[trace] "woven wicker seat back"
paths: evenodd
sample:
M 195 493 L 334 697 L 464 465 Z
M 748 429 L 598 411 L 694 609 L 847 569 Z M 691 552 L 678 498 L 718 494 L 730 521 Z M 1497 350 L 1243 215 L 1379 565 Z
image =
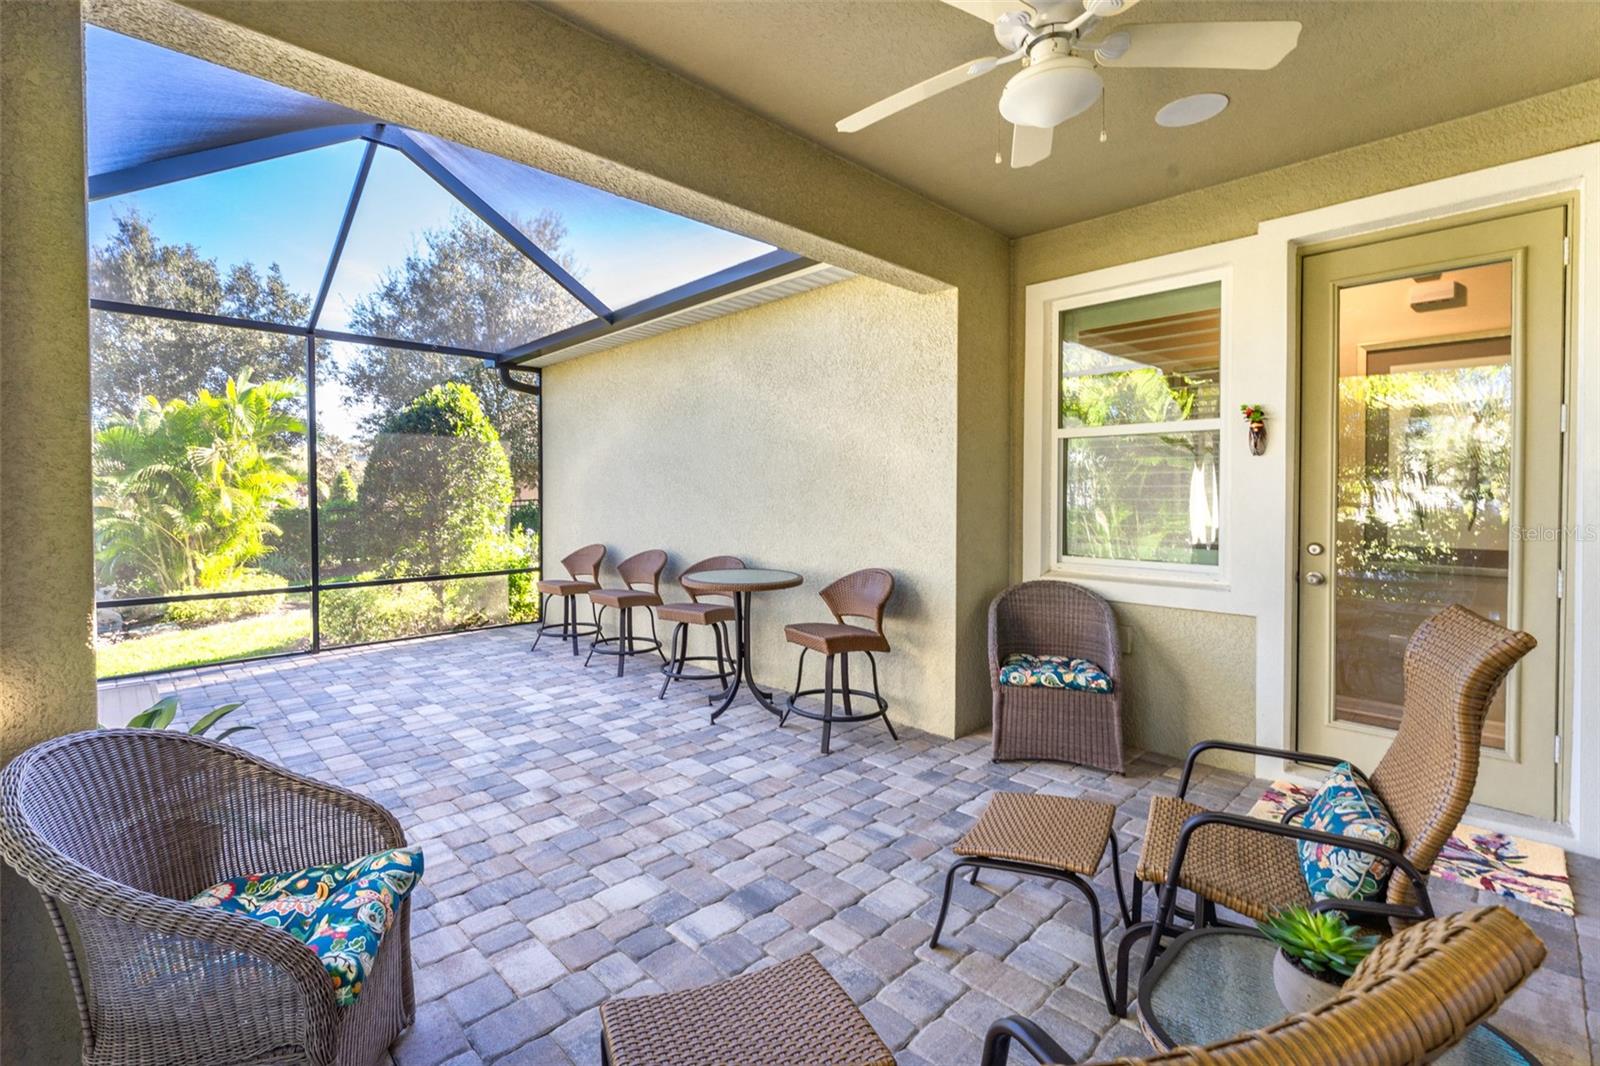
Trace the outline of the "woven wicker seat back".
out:
M 894 576 L 885 569 L 869 568 L 847 574 L 822 589 L 819 595 L 839 623 L 846 624 L 848 617 L 870 620 L 872 630 L 882 634 L 884 609 L 894 590 Z
M 124 729 L 77 733 L 38 745 L 14 759 L 0 776 L 0 855 L 41 893 L 56 924 L 78 1006 L 86 1064 L 92 1066 L 281 1061 L 370 1066 L 410 1022 L 414 1013 L 409 936 L 409 901 L 403 905 L 356 1003 L 347 1009 L 335 1006 L 333 985 L 318 958 L 290 934 L 247 917 L 194 906 L 186 901 L 209 885 L 250 872 L 287 870 L 346 860 L 406 843 L 394 816 L 363 797 L 296 775 L 234 748 L 183 733 Z
M 573 579 L 585 579 L 597 582 L 600 570 L 608 551 L 603 544 L 592 544 L 573 551 L 561 560 L 562 564 Z
M 1404 661 L 1404 706 L 1401 723 L 1385 755 L 1371 774 L 1372 783 L 1401 832 L 1406 856 L 1420 871 L 1427 871 L 1465 812 L 1477 780 L 1484 721 L 1493 694 L 1516 663 L 1536 645 L 1533 636 L 1510 630 L 1459 606 L 1449 606 L 1422 624 L 1409 640 Z M 1389 902 L 1412 903 L 1413 889 L 1408 878 L 1392 877 L 1389 888 Z
M 1292 1016 L 1265 1030 L 1243 1034 L 1205 1048 L 1181 1048 L 1145 1059 L 1118 1059 L 1116 1064 L 1189 1064 L 1212 1066 L 1420 1066 L 1461 1041 L 1474 1027 L 1493 1013 L 1541 964 L 1547 950 L 1523 920 L 1503 907 L 1486 907 L 1419 923 L 1386 940 L 1362 963 L 1336 998 L 1310 1012 Z
M 668 557 L 664 550 L 652 549 L 638 553 L 623 560 L 618 566 L 618 572 L 624 585 L 632 589 L 640 589 L 642 585 L 647 587 L 649 591 L 659 593 L 660 578 L 666 566 Z

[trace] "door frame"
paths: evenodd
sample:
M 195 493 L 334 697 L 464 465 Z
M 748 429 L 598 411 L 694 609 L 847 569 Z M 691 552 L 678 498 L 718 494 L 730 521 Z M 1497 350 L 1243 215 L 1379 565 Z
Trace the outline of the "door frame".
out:
M 1279 676 L 1282 700 L 1275 708 L 1258 702 L 1257 742 L 1291 747 L 1296 729 L 1298 587 L 1292 579 L 1298 541 L 1300 348 L 1299 281 L 1301 256 L 1310 248 L 1322 250 L 1454 225 L 1480 217 L 1517 213 L 1542 201 L 1563 200 L 1571 212 L 1568 288 L 1568 366 L 1569 439 L 1564 473 L 1567 526 L 1577 532 L 1600 531 L 1600 433 L 1583 425 L 1600 420 L 1600 300 L 1582 282 L 1600 276 L 1600 211 L 1593 210 L 1586 193 L 1600 188 L 1600 144 L 1592 144 L 1263 222 L 1256 231 L 1281 304 L 1289 388 L 1283 399 L 1290 445 L 1288 488 L 1292 505 L 1284 540 L 1284 596 L 1279 620 L 1284 627 Z M 1556 821 L 1543 821 L 1499 811 L 1487 812 L 1488 820 L 1499 826 L 1591 855 L 1600 855 L 1600 663 L 1574 653 L 1563 662 L 1558 728 L 1561 740 Z M 1569 546 L 1562 624 L 1563 643 L 1574 650 L 1600 638 L 1600 536 L 1574 536 Z M 1255 772 L 1261 776 L 1297 776 L 1278 759 L 1257 758 Z
M 1564 212 L 1564 223 L 1569 236 L 1576 220 L 1577 196 L 1571 192 L 1535 198 L 1365 234 L 1359 238 L 1297 246 L 1297 268 L 1303 273 L 1307 258 L 1440 235 L 1490 223 L 1547 214 L 1556 208 Z M 1527 249 L 1520 245 L 1492 251 L 1482 247 L 1419 269 L 1463 270 L 1498 263 L 1510 263 L 1516 280 L 1510 299 L 1510 330 L 1493 329 L 1429 340 L 1430 344 L 1443 341 L 1515 335 L 1528 324 L 1528 297 L 1520 288 L 1530 266 Z M 1540 658 L 1554 654 L 1557 708 L 1552 724 L 1557 750 L 1570 700 L 1570 597 L 1565 597 L 1556 610 L 1554 638 L 1541 638 Z M 1563 408 L 1573 401 L 1574 341 L 1572 270 L 1568 267 L 1560 280 L 1563 309 L 1561 366 L 1557 374 Z M 1507 625 L 1521 626 L 1526 575 L 1521 568 L 1526 557 L 1525 541 L 1514 537 L 1509 542 L 1509 566 L 1506 593 Z M 1570 436 L 1564 432 L 1558 439 L 1563 453 L 1558 495 L 1554 501 L 1557 528 L 1570 527 L 1574 466 Z M 1504 749 L 1484 748 L 1485 764 L 1497 762 L 1520 764 L 1530 755 L 1523 750 L 1527 735 L 1521 727 L 1509 732 Z M 1525 398 L 1531 371 L 1525 352 L 1513 343 L 1510 363 L 1514 397 Z M 1527 479 L 1520 475 L 1513 480 L 1510 504 L 1512 528 L 1527 523 Z M 1310 750 L 1330 750 L 1328 746 L 1304 741 L 1305 714 L 1298 701 L 1305 694 L 1297 683 L 1293 725 L 1294 747 Z M 1564 766 L 1559 762 L 1548 768 L 1556 775 L 1545 795 L 1552 796 L 1553 822 L 1562 819 L 1565 793 Z M 1529 410 L 1521 398 L 1511 411 L 1512 434 L 1520 449 L 1527 439 Z M 1306 620 L 1301 608 L 1302 582 L 1294 582 L 1296 617 L 1292 642 L 1297 676 L 1301 659 L 1299 626 Z M 1525 666 L 1506 681 L 1508 721 L 1511 708 L 1518 706 L 1527 679 Z M 1390 278 L 1396 271 L 1386 268 L 1368 276 L 1340 277 L 1338 287 L 1355 287 Z M 1381 739 L 1394 736 L 1391 729 L 1344 721 L 1336 727 Z M 1406 343 L 1380 340 L 1358 346 L 1359 360 L 1364 365 L 1368 353 L 1412 346 Z M 1303 512 L 1300 478 L 1304 471 L 1298 455 L 1294 472 L 1296 484 L 1291 506 L 1298 522 Z M 1295 319 L 1303 340 L 1303 292 L 1296 295 Z M 1540 817 L 1494 808 L 1496 821 L 1511 816 L 1535 819 Z M 1307 433 L 1322 432 L 1301 420 L 1297 443 L 1303 446 Z M 1568 545 L 1558 543 L 1556 566 L 1564 566 Z M 1542 742 L 1528 744 L 1540 759 L 1549 757 Z M 1303 369 L 1304 352 L 1296 350 L 1296 370 Z M 1330 430 L 1330 463 L 1338 452 Z M 1290 548 L 1299 564 L 1299 536 Z M 1335 614 L 1331 601 L 1326 604 L 1330 627 Z M 1336 302 L 1331 308 L 1335 330 L 1338 322 Z M 1539 768 L 1530 764 L 1524 773 L 1537 773 Z M 1296 391 L 1296 402 L 1304 401 L 1303 393 Z M 1329 557 L 1330 578 L 1334 564 Z

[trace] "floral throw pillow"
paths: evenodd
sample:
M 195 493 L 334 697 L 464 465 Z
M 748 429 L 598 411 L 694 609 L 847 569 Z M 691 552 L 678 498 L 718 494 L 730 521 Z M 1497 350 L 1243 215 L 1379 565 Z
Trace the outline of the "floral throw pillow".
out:
M 393 924 L 397 910 L 422 876 L 423 860 L 420 848 L 404 847 L 375 853 L 344 865 L 322 865 L 284 873 L 249 874 L 211 886 L 190 900 L 196 905 L 240 914 L 284 930 L 305 944 L 318 957 L 333 980 L 338 1005 L 354 1004 L 376 959 L 381 939 Z
M 1019 653 L 1007 656 L 1000 669 L 1000 684 L 1011 686 L 1039 686 L 1061 689 L 1071 689 L 1099 693 L 1110 693 L 1113 688 L 1112 678 L 1099 666 L 1086 659 L 1062 656 L 1038 656 Z
M 1402 842 L 1401 835 L 1379 798 L 1348 763 L 1340 763 L 1326 778 L 1309 803 L 1301 823 L 1304 827 L 1368 841 L 1396 850 Z M 1391 864 L 1369 852 L 1301 840 L 1298 845 L 1302 873 L 1313 899 L 1375 900 L 1384 894 Z

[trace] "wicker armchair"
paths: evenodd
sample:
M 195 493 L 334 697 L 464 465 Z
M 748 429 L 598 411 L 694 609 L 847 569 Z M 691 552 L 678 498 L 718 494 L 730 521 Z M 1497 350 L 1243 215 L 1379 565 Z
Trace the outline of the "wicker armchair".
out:
M 1385 755 L 1367 779 L 1399 828 L 1403 844 L 1399 852 L 1366 841 L 1308 829 L 1293 821 L 1301 809 L 1290 810 L 1282 824 L 1204 809 L 1184 798 L 1196 760 L 1205 750 L 1221 749 L 1280 757 L 1312 765 L 1335 766 L 1340 757 L 1218 741 L 1204 742 L 1190 750 L 1175 796 L 1153 796 L 1126 919 L 1130 927 L 1119 946 L 1121 1002 L 1126 1003 L 1126 977 L 1131 946 L 1143 935 L 1155 940 L 1144 961 L 1148 970 L 1164 935 L 1175 932 L 1176 897 L 1180 887 L 1196 894 L 1194 925 L 1214 923 L 1217 903 L 1257 920 L 1290 905 L 1339 910 L 1364 919 L 1406 923 L 1434 916 L 1427 890 L 1428 871 L 1468 807 L 1476 782 L 1484 719 L 1493 694 L 1516 663 L 1536 645 L 1533 636 L 1501 626 L 1459 606 L 1449 606 L 1422 624 L 1411 637 L 1404 658 L 1405 697 L 1401 723 Z M 1313 902 L 1300 870 L 1297 844 L 1304 839 L 1379 855 L 1393 866 L 1385 901 L 1330 900 Z M 1164 885 L 1156 921 L 1141 924 L 1143 884 Z
M 1103 598 L 1081 586 L 1058 580 L 1035 580 L 1009 587 L 993 600 L 989 614 L 988 644 L 993 706 L 993 759 L 998 760 L 1040 759 L 1078 763 L 1118 773 L 1124 770 L 1122 727 L 1122 678 L 1116 621 L 1110 606 Z M 1113 678 L 1110 694 L 1033 686 L 1001 686 L 1000 669 L 1007 656 L 1018 653 L 1073 656 L 1091 660 Z
M 1378 947 L 1357 969 L 1336 998 L 1309 1012 L 1291 1016 L 1267 1029 L 1241 1035 L 1205 1048 L 1183 1047 L 1145 1059 L 1117 1059 L 1116 1063 L 1264 1066 L 1292 1063 L 1302 1066 L 1419 1066 L 1459 1043 L 1537 969 L 1546 955 L 1545 946 L 1520 918 L 1503 907 L 1488 907 L 1416 924 Z M 1073 1062 L 1054 1040 L 1028 1019 L 1013 1016 L 992 1025 L 984 1047 L 983 1066 L 1004 1066 L 1013 1040 L 1039 1061 L 1069 1066 Z
M 14 759 L 0 776 L 0 855 L 39 890 L 58 932 L 78 1006 L 85 1066 L 202 1066 L 253 1063 L 366 1066 L 378 1061 L 414 1016 L 408 901 L 401 909 L 358 1000 L 349 1008 L 336 1007 L 333 984 L 320 961 L 290 934 L 240 915 L 193 906 L 185 901 L 211 884 L 248 872 L 284 870 L 346 860 L 406 842 L 395 817 L 367 799 L 292 773 L 230 747 L 185 734 L 142 730 L 101 730 L 68 735 L 36 746 Z

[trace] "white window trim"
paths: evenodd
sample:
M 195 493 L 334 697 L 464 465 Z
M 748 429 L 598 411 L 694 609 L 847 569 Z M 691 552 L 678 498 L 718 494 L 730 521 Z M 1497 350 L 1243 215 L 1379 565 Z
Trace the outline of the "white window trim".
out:
M 1026 302 L 1027 325 L 1024 436 L 1024 576 L 1086 579 L 1160 587 L 1185 587 L 1205 591 L 1226 591 L 1233 543 L 1229 502 L 1233 464 L 1227 455 L 1225 417 L 1231 406 L 1231 366 L 1233 278 L 1232 265 L 1218 264 L 1197 269 L 1105 284 L 1103 272 L 1028 286 Z M 1119 300 L 1212 283 L 1220 284 L 1219 417 L 1186 421 L 1062 429 L 1057 416 L 1061 313 Z M 1153 562 L 1059 555 L 1061 536 L 1060 478 L 1061 440 L 1102 436 L 1129 436 L 1160 432 L 1211 432 L 1219 434 L 1217 509 L 1219 548 L 1217 564 Z

